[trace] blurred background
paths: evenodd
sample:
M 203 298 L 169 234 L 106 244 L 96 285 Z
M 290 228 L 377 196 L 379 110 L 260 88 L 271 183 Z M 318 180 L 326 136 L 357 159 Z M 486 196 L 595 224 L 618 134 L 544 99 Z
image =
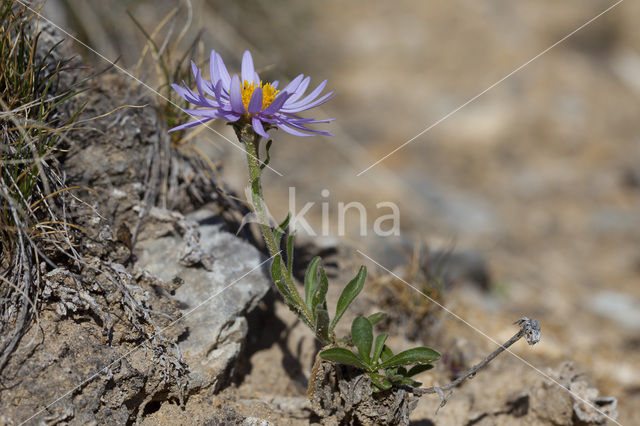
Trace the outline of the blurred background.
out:
M 127 1 L 47 0 L 43 14 L 154 87 L 163 86 L 150 52 L 139 64 L 149 36 L 160 50 L 171 51 L 175 60 L 186 54 L 206 69 L 210 49 L 220 52 L 230 70 L 237 71 L 243 50 L 250 49 L 262 78 L 286 81 L 300 73 L 310 75 L 314 86 L 326 78 L 338 97 L 312 113 L 316 118 L 335 117 L 338 121 L 326 126 L 337 136 L 303 139 L 276 133 L 271 166 L 284 175 L 266 172 L 266 198 L 273 214 L 281 218 L 288 209 L 288 187 L 296 186 L 296 206 L 316 202 L 306 217 L 315 229 L 321 229 L 321 201 L 329 203 L 331 232 L 337 233 L 337 202 L 359 201 L 366 205 L 370 231 L 375 218 L 390 211 L 375 208 L 378 202 L 395 201 L 401 211 L 401 237 L 360 236 L 357 216 L 347 217 L 348 236 L 325 238 L 326 243 L 343 242 L 360 248 L 390 270 L 408 261 L 415 243 L 434 251 L 452 248 L 483 259 L 490 278 L 490 291 L 467 286 L 450 297 L 450 308 L 497 340 L 513 331 L 503 326 L 523 315 L 539 319 L 543 326 L 543 342 L 521 354 L 538 366 L 570 358 L 595 378 L 603 393 L 620 398 L 622 419 L 631 419 L 631 407 L 640 405 L 640 32 L 640 2 L 623 2 L 360 176 L 365 169 L 612 5 L 614 1 L 544 0 L 533 2 L 453 0 L 425 2 L 339 1 L 310 2 L 264 1 Z M 246 183 L 244 154 L 218 135 L 206 129 L 193 138 L 223 169 L 223 178 L 239 194 Z M 107 65 L 91 52 L 77 45 L 86 63 L 100 68 Z M 211 126 L 234 141 L 232 130 L 218 122 Z

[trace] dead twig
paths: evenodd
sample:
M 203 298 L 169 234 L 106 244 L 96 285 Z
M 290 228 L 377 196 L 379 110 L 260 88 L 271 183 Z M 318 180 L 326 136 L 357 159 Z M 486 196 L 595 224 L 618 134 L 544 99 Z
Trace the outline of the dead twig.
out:
M 514 323 L 520 325 L 520 330 L 513 336 L 503 344 L 477 364 L 470 369 L 455 380 L 448 384 L 443 386 L 437 386 L 426 388 L 419 388 L 409 387 L 409 390 L 418 396 L 429 394 L 438 394 L 442 400 L 439 408 L 445 407 L 447 401 L 453 393 L 452 389 L 458 386 L 466 380 L 475 376 L 479 370 L 483 368 L 500 354 L 517 341 L 524 337 L 529 345 L 534 345 L 541 339 L 540 323 L 535 319 L 531 319 L 524 317 Z M 444 395 L 446 391 L 451 391 L 448 395 Z

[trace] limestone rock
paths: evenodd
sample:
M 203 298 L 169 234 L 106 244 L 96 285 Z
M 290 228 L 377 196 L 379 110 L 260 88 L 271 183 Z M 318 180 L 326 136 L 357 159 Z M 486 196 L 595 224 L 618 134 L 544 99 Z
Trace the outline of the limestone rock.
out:
M 199 224 L 199 247 L 211 260 L 210 270 L 201 265 L 186 266 L 180 259 L 186 244 L 180 236 L 171 235 L 140 241 L 137 246 L 138 266 L 157 276 L 166 282 L 179 278 L 183 283 L 175 292 L 174 296 L 179 302 L 183 316 L 181 320 L 188 331 L 179 338 L 179 347 L 190 367 L 189 390 L 213 386 L 216 390 L 228 377 L 240 352 L 247 334 L 247 323 L 244 316 L 267 292 L 270 282 L 265 273 L 268 263 L 260 266 L 265 259 L 255 247 L 232 234 L 221 230 L 222 225 L 215 222 L 215 216 L 205 210 L 199 210 L 187 217 Z

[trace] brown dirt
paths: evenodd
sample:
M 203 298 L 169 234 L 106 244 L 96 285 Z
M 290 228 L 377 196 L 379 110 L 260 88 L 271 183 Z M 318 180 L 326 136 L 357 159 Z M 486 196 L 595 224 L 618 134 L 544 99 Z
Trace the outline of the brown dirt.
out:
M 258 46 L 257 62 L 279 64 L 272 73 L 280 78 L 290 70 L 312 72 L 316 80 L 327 77 L 340 96 L 326 108 L 327 114 L 341 118 L 334 128 L 338 137 L 301 142 L 279 134 L 272 165 L 287 177 L 267 176 L 267 195 L 277 215 L 287 209 L 287 186 L 296 185 L 300 204 L 319 200 L 322 188 L 330 188 L 333 201 L 361 200 L 374 212 L 376 201 L 398 201 L 402 212 L 403 241 L 345 238 L 342 245 L 355 244 L 392 269 L 415 239 L 444 251 L 454 240 L 456 248 L 480 252 L 489 265 L 491 284 L 489 293 L 472 286 L 456 286 L 443 295 L 446 306 L 492 338 L 504 342 L 515 330 L 511 323 L 525 314 L 542 322 L 543 340 L 532 348 L 520 341 L 512 350 L 543 373 L 570 359 L 593 380 L 601 394 L 618 397 L 621 424 L 640 424 L 636 408 L 640 402 L 638 331 L 589 310 L 593 297 L 605 290 L 614 290 L 633 300 L 640 300 L 639 172 L 638 33 L 639 4 L 626 1 L 600 20 L 544 56 L 360 178 L 353 175 L 481 91 L 604 9 L 607 5 L 579 1 L 495 4 L 459 0 L 434 4 L 407 2 L 384 4 L 330 2 L 282 12 L 230 5 L 199 9 L 198 20 L 208 30 L 203 39 L 207 48 L 223 46 L 233 58 L 248 45 Z M 195 395 L 187 400 L 184 411 L 173 402 L 164 402 L 143 420 L 149 424 L 233 423 L 247 417 L 263 418 L 276 424 L 308 424 L 310 416 L 303 402 L 316 344 L 309 333 L 277 302 L 254 327 L 244 363 L 239 366 L 237 381 L 217 395 Z M 527 389 L 541 389 L 544 379 L 539 372 L 507 353 L 459 390 L 436 416 L 437 397 L 423 397 L 412 416 L 413 424 L 549 424 L 550 419 L 540 420 L 533 398 L 526 416 L 507 403 Z M 486 338 L 458 320 L 441 312 L 437 324 L 438 331 L 424 343 L 452 356 L 464 354 L 460 363 L 469 366 L 496 347 Z M 225 163 L 225 177 L 235 189 L 244 187 L 244 158 L 221 140 L 215 158 Z M 95 36 L 95 47 L 101 51 L 140 52 L 129 45 Z M 355 255 L 342 258 L 337 282 L 343 283 L 362 258 Z M 352 314 L 374 312 L 379 295 L 368 291 Z M 441 367 L 423 377 L 425 385 L 447 382 L 451 370 Z M 161 18 L 142 1 L 140 12 L 151 26 Z M 400 350 L 415 344 L 400 334 L 390 343 Z M 119 23 L 125 18 L 116 7 L 107 16 Z M 549 403 L 568 397 L 563 393 L 550 396 Z M 566 399 L 555 412 L 560 416 L 569 403 Z M 309 217 L 319 225 L 319 208 Z M 114 78 L 113 87 L 121 87 L 120 78 Z M 147 109 L 126 114 L 149 114 Z

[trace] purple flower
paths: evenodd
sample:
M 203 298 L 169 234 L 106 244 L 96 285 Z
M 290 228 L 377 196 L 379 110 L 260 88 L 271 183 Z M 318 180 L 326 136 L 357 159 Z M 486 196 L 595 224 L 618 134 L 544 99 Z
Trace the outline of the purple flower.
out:
M 326 80 L 321 83 L 308 95 L 304 96 L 311 78 L 300 74 L 281 90 L 277 90 L 278 81 L 263 84 L 254 68 L 252 56 L 249 51 L 245 51 L 242 58 L 241 75 L 230 76 L 220 55 L 212 50 L 210 56 L 210 82 L 203 78 L 200 69 L 192 62 L 192 71 L 196 80 L 197 93 L 189 88 L 183 80 L 183 86 L 172 84 L 173 89 L 184 99 L 200 108 L 196 109 L 182 109 L 197 120 L 171 128 L 169 132 L 193 127 L 215 119 L 223 119 L 229 122 L 235 122 L 243 118 L 250 122 L 255 132 L 261 136 L 269 138 L 266 130 L 275 126 L 295 136 L 311 136 L 318 134 L 333 136 L 330 132 L 314 130 L 306 127 L 311 124 L 330 122 L 334 119 L 320 120 L 300 117 L 297 113 L 316 107 L 334 98 L 334 92 L 329 92 L 320 96 L 326 85 Z

